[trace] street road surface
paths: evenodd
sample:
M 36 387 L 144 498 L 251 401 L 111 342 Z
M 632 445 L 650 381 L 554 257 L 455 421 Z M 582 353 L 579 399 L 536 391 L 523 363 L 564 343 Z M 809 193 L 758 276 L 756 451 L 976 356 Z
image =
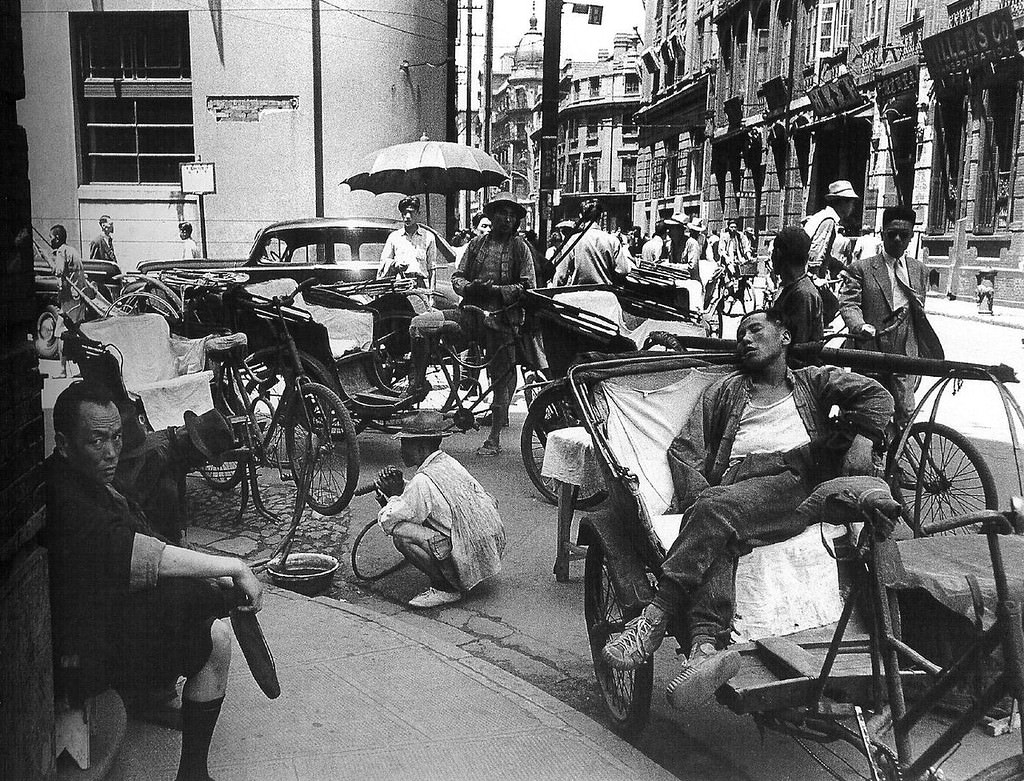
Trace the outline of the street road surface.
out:
M 335 595 L 354 600 L 365 599 L 377 608 L 442 634 L 454 627 L 475 638 L 465 649 L 517 674 L 601 722 L 602 716 L 594 682 L 583 616 L 582 562 L 572 563 L 570 583 L 558 584 L 552 574 L 555 534 L 555 509 L 539 500 L 521 465 L 517 443 L 525 409 L 520 402 L 504 439 L 505 452 L 495 459 L 476 458 L 472 452 L 484 439 L 484 431 L 448 437 L 444 447 L 463 462 L 496 497 L 508 530 L 508 546 L 502 576 L 475 589 L 470 598 L 457 606 L 416 614 L 401 605 L 425 586 L 421 576 L 407 568 L 365 590 L 351 580 L 336 587 Z M 641 750 L 683 779 L 695 781 L 817 781 L 825 773 L 791 738 L 769 731 L 762 736 L 750 718 L 738 717 L 715 703 L 698 713 L 681 713 L 669 707 L 662 692 L 679 665 L 669 640 L 657 654 L 652 722 L 637 743 Z M 999 480 L 1001 504 L 1006 504 L 1015 480 L 1005 425 L 993 390 L 967 383 L 944 403 L 938 419 L 976 438 Z M 933 319 L 950 359 L 1009 364 L 1024 375 L 1023 331 L 937 316 Z M 944 766 L 948 780 L 955 781 L 1020 748 L 1019 735 L 991 738 L 978 731 Z M 364 481 L 382 466 L 397 460 L 397 444 L 389 437 L 367 433 L 361 436 Z M 395 552 L 379 535 L 372 533 L 360 551 L 368 567 L 394 562 Z M 373 516 L 377 504 L 368 495 L 352 501 L 349 539 Z M 862 775 L 866 769 L 861 762 L 856 768 Z

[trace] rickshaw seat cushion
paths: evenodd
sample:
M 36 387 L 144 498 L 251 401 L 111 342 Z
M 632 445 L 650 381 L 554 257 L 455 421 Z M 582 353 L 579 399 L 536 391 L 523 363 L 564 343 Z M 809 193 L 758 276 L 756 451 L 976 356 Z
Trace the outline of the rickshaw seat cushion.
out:
M 553 295 L 554 299 L 610 320 L 618 329 L 620 335 L 628 338 L 635 343 L 638 349 L 643 346 L 652 331 L 664 331 L 672 334 L 688 336 L 705 336 L 704 328 L 686 321 L 657 320 L 650 318 L 639 318 L 623 310 L 620 302 L 614 292 L 603 290 L 579 290 Z M 699 289 L 701 283 L 694 281 Z
M 736 576 L 734 632 L 739 642 L 750 641 L 772 636 L 782 636 L 838 621 L 843 607 L 835 561 L 822 538 L 832 547 L 836 538 L 846 533 L 844 525 L 814 524 L 790 539 L 756 548 L 737 562 Z M 666 551 L 676 539 L 682 518 L 681 514 L 653 516 L 651 521 Z
M 924 589 L 938 602 L 975 623 L 980 619 L 983 628 L 989 628 L 995 620 L 997 600 L 996 588 L 986 535 L 978 534 L 960 534 L 919 538 L 887 544 L 882 551 L 885 564 L 883 577 L 886 586 L 895 589 Z M 1019 602 L 1024 601 L 1024 537 L 1013 535 L 1001 535 L 1000 542 L 1011 598 Z
M 368 350 L 373 341 L 374 315 L 370 310 L 329 307 L 308 303 L 301 294 L 295 298 L 295 307 L 308 311 L 312 316 L 314 321 L 324 326 L 327 331 L 332 357 L 339 357 L 355 350 Z M 299 284 L 293 279 L 282 278 L 246 285 L 246 290 L 254 294 L 268 298 L 289 295 Z
M 165 318 L 157 314 L 139 314 L 83 323 L 82 329 L 86 336 L 116 348 L 120 354 L 121 372 L 126 390 L 142 398 L 148 420 L 154 431 L 184 424 L 183 416 L 186 409 L 201 414 L 213 408 L 211 389 L 212 372 L 204 370 L 206 339 L 186 339 L 171 335 Z

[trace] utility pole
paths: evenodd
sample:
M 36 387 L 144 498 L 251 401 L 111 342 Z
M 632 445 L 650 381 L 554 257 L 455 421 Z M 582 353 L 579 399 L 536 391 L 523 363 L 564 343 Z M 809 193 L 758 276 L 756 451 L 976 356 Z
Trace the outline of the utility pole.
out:
M 447 34 L 446 57 L 446 98 L 445 113 L 446 117 L 445 140 L 453 143 L 458 141 L 457 122 L 458 85 L 457 80 L 456 39 L 459 9 L 457 1 L 447 3 L 447 17 L 446 22 Z M 444 196 L 445 233 L 450 237 L 457 222 L 458 197 L 454 194 Z
M 482 142 L 484 151 L 490 154 L 491 150 L 491 103 L 493 56 L 493 44 L 494 0 L 485 0 L 485 36 L 483 110 L 484 115 L 482 131 L 483 135 Z M 487 201 L 488 188 L 483 189 L 483 201 Z
M 314 182 L 315 196 L 315 216 L 323 217 L 325 213 L 323 129 L 322 82 L 321 22 L 320 15 L 320 0 L 312 0 L 311 5 L 312 83 L 313 125 Z
M 558 117 L 562 0 L 545 0 L 544 52 L 542 82 L 542 117 L 540 159 L 540 179 L 538 231 L 540 247 L 547 247 L 548 226 L 551 219 L 551 204 L 552 192 L 558 187 L 557 176 L 557 135 Z
M 472 60 L 473 16 L 474 7 L 472 0 L 467 5 L 466 44 L 467 55 L 466 60 L 466 77 L 467 81 L 466 88 L 465 139 L 466 147 L 472 147 L 472 95 L 473 81 Z M 471 191 L 465 190 L 465 226 L 469 227 L 471 216 Z

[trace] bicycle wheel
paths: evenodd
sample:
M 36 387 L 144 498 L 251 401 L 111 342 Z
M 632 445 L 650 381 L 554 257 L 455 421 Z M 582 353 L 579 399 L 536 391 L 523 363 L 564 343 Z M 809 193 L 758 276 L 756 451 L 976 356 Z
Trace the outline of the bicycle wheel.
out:
M 239 395 L 234 373 L 222 363 L 215 368 L 212 390 L 214 408 L 231 421 L 232 418 L 245 420 L 248 427 L 248 401 Z M 200 471 L 207 483 L 216 490 L 226 491 L 235 487 L 244 478 L 246 465 L 244 461 L 225 461 L 221 466 L 209 464 L 201 466 Z M 248 442 L 239 442 L 235 444 L 245 446 Z
M 969 778 L 968 781 L 1018 781 L 1024 777 L 1024 755 L 1015 755 L 1007 758 L 990 766 Z
M 578 424 L 566 387 L 558 385 L 546 388 L 538 394 L 530 406 L 521 434 L 521 454 L 526 472 L 542 497 L 548 504 L 558 504 L 558 489 L 555 480 L 541 476 L 541 471 L 548 434 L 552 431 Z M 586 509 L 595 506 L 605 499 L 608 493 L 603 489 L 598 489 L 588 494 L 579 494 L 575 505 L 579 509 Z
M 347 410 L 336 394 L 328 388 L 317 383 L 307 382 L 300 389 L 301 397 L 292 394 L 284 428 L 286 451 L 296 482 L 307 469 L 310 473 L 306 504 L 321 514 L 335 515 L 347 506 L 355 489 L 359 472 L 359 453 L 355 430 Z
M 624 629 L 625 617 L 614 590 L 606 558 L 600 544 L 595 541 L 588 546 L 584 574 L 584 610 L 595 675 L 606 713 L 615 732 L 627 739 L 637 736 L 648 723 L 653 685 L 653 659 L 633 671 L 622 671 L 611 668 L 602 658 L 602 650 L 612 635 Z
M 997 489 L 991 471 L 974 444 L 957 431 L 943 424 L 921 421 L 911 426 L 906 446 L 901 453 L 889 452 L 886 474 L 895 498 L 903 503 L 907 510 L 922 523 L 948 518 L 984 509 L 998 509 Z M 971 525 L 948 533 L 972 533 L 978 530 Z M 913 507 L 919 483 L 921 488 L 920 508 Z M 925 451 L 926 437 L 930 431 L 930 440 Z

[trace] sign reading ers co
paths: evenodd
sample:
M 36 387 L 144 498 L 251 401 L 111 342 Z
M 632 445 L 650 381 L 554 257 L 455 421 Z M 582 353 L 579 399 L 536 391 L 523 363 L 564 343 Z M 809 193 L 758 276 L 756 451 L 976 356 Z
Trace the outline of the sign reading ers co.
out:
M 1012 15 L 1009 8 L 1002 8 L 926 38 L 921 41 L 922 51 L 932 77 L 947 76 L 958 72 L 967 71 L 1000 58 L 1017 57 L 1019 53 Z
M 202 195 L 216 193 L 215 166 L 214 162 L 180 162 L 181 188 L 183 193 Z

